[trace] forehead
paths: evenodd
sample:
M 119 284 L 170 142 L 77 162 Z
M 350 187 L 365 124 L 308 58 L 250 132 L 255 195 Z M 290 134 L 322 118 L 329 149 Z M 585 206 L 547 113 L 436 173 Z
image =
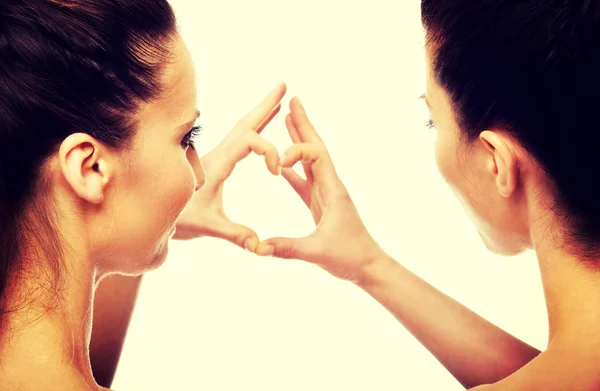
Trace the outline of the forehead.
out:
M 439 115 L 443 114 L 453 118 L 451 99 L 445 88 L 439 83 L 434 70 L 435 67 L 434 58 L 431 47 L 428 45 L 425 51 L 426 75 L 426 91 L 427 99 L 431 106 L 435 108 L 435 110 Z
M 428 45 L 425 50 L 426 78 L 426 84 L 428 93 L 428 97 L 429 97 L 435 94 L 435 90 L 436 86 L 434 74 L 433 70 L 432 55 L 430 46 Z
M 148 127 L 153 124 L 165 127 L 174 128 L 190 120 L 196 111 L 196 78 L 194 66 L 191 56 L 184 42 L 178 34 L 172 46 L 170 60 L 164 67 L 161 82 L 162 89 L 161 94 L 157 99 L 145 105 L 140 112 L 140 123 L 141 127 Z

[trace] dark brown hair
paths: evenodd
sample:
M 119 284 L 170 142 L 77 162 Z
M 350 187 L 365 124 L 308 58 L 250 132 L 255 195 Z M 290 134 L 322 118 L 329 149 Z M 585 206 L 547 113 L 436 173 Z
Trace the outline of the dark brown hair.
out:
M 466 141 L 474 141 L 484 129 L 501 128 L 511 133 L 542 166 L 555 188 L 557 204 L 552 206 L 566 222 L 570 230 L 566 244 L 587 259 L 600 256 L 600 189 L 598 182 L 600 167 L 598 148 L 600 144 L 600 129 L 594 121 L 600 104 L 600 8 L 595 0 L 421 0 L 422 22 L 427 34 L 427 42 L 435 54 L 432 60 L 434 76 L 451 98 L 456 119 Z

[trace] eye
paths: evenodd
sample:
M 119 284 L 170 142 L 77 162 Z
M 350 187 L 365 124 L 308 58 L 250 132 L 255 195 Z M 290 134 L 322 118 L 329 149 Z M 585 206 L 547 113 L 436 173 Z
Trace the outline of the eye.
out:
M 190 147 L 195 150 L 194 146 L 196 139 L 201 133 L 203 129 L 202 125 L 200 125 L 192 128 L 183 138 L 181 143 L 184 148 Z
M 430 118 L 426 123 L 426 126 L 430 129 L 435 129 L 436 127 L 436 126 Z

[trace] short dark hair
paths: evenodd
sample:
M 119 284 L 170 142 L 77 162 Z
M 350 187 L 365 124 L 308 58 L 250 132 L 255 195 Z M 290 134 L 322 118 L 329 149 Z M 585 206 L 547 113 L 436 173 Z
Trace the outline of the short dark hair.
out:
M 432 66 L 435 78 L 450 96 L 456 119 L 466 141 L 474 141 L 484 129 L 499 128 L 510 132 L 539 163 L 555 188 L 557 205 L 552 205 L 570 229 L 566 245 L 583 256 L 592 258 L 600 255 L 600 188 L 597 184 L 600 178 L 600 163 L 598 149 L 600 142 L 600 127 L 588 117 L 597 113 L 600 105 L 600 7 L 595 0 L 570 1 L 562 0 L 421 0 L 422 23 L 426 31 L 428 49 L 433 48 Z
M 53 230 L 50 212 L 33 202 L 49 188 L 41 173 L 43 164 L 58 148 L 61 142 L 71 133 L 85 132 L 113 149 L 128 147 L 137 126 L 133 116 L 140 104 L 155 99 L 159 93 L 161 72 L 169 58 L 176 31 L 175 17 L 167 0 L 1 0 L 0 5 L 0 301 L 0 317 L 6 310 L 4 300 L 9 274 L 15 272 L 25 244 L 32 239 L 45 244 L 43 250 L 50 259 L 56 275 L 60 256 L 60 238 Z M 39 213 L 26 213 L 33 208 Z

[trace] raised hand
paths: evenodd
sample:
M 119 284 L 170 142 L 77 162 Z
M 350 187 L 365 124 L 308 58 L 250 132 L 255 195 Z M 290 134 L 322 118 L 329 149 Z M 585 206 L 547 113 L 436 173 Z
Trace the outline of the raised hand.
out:
M 252 152 L 264 156 L 269 171 L 275 175 L 279 174 L 278 162 L 280 158 L 275 147 L 260 136 L 262 131 L 279 111 L 281 107 L 280 102 L 286 91 L 286 85 L 281 83 L 258 105 L 238 122 L 219 144 L 216 148 L 205 155 L 201 160 L 205 172 L 206 180 L 204 186 L 197 191 L 178 219 L 175 239 L 191 239 L 203 236 L 208 236 L 221 238 L 254 252 L 258 243 L 258 238 L 255 232 L 250 228 L 234 222 L 229 219 L 225 213 L 223 205 L 223 188 L 224 182 L 232 173 L 237 163 L 245 158 Z
M 315 232 L 303 238 L 272 238 L 260 243 L 256 252 L 260 255 L 272 255 L 283 258 L 296 258 L 316 264 L 339 278 L 356 282 L 361 280 L 364 270 L 371 263 L 385 254 L 367 231 L 345 187 L 338 176 L 325 145 L 308 119 L 299 98 L 293 98 L 290 103 L 290 113 L 286 117 L 286 126 L 294 144 L 285 153 L 279 162 L 282 167 L 281 174 L 298 194 L 311 212 L 316 225 Z M 298 162 L 302 162 L 307 180 L 302 178 L 292 168 Z

